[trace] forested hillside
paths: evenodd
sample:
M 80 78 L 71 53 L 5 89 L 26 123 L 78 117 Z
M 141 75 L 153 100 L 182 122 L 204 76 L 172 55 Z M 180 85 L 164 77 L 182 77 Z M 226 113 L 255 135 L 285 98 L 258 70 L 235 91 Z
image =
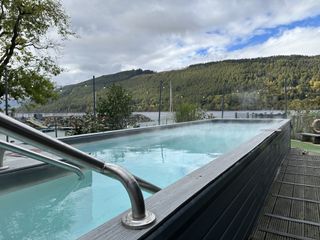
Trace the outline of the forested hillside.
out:
M 169 82 L 172 81 L 173 101 L 174 105 L 184 102 L 195 103 L 207 110 L 217 110 L 221 108 L 222 95 L 225 94 L 225 109 L 233 110 L 250 109 L 283 109 L 285 96 L 284 91 L 285 82 L 287 82 L 289 109 L 320 109 L 320 56 L 309 57 L 305 56 L 274 56 L 276 57 L 236 60 L 229 60 L 193 65 L 183 69 L 156 73 L 151 71 L 135 70 L 122 72 L 115 74 L 103 76 L 96 78 L 98 101 L 99 95 L 103 94 L 104 88 L 113 83 L 121 85 L 133 95 L 134 111 L 153 111 L 158 109 L 159 89 L 160 80 L 163 80 L 163 109 L 167 110 L 169 106 Z M 58 99 L 44 106 L 36 107 L 36 111 L 47 112 L 79 112 L 92 110 L 92 79 L 78 84 L 63 87 Z

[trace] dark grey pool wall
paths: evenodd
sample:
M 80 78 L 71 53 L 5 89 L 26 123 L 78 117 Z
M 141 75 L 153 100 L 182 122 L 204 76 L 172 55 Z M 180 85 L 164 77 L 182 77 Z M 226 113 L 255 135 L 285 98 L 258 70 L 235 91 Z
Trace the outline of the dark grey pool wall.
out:
M 289 147 L 290 135 L 289 125 L 286 125 L 282 132 L 276 133 L 246 156 L 231 170 L 227 172 L 217 181 L 208 186 L 175 214 L 151 233 L 146 235 L 146 239 L 246 239 L 254 223 L 279 166 L 284 157 L 288 152 Z
M 232 152 L 221 157 L 199 169 L 147 199 L 146 207 L 157 215 L 157 223 L 147 230 L 129 230 L 120 225 L 120 215 L 85 235 L 80 239 L 162 239 L 184 240 L 189 239 L 246 239 L 255 222 L 256 218 L 281 162 L 290 149 L 290 124 L 289 120 L 282 120 L 275 129 L 267 129 L 250 141 L 242 145 Z

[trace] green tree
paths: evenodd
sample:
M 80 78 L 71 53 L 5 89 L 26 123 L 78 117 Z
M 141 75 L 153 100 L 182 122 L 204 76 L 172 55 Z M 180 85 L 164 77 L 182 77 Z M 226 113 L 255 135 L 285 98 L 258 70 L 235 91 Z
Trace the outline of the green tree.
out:
M 112 85 L 105 90 L 99 98 L 98 106 L 97 109 L 98 115 L 110 130 L 121 129 L 126 127 L 128 119 L 132 112 L 131 102 L 133 97 L 129 94 L 126 90 L 120 86 Z
M 209 110 L 220 110 L 222 93 L 225 97 L 225 110 L 231 110 L 250 109 L 254 110 L 263 109 L 284 109 L 285 105 L 284 83 L 287 82 L 288 105 L 291 110 L 291 102 L 295 100 L 304 104 L 315 110 L 320 108 L 319 96 L 320 90 L 320 75 L 319 71 L 320 61 L 320 56 L 297 56 L 293 55 L 251 59 L 229 60 L 193 65 L 183 69 L 156 73 L 155 72 L 134 70 L 103 76 L 96 78 L 97 90 L 102 91 L 103 87 L 115 83 L 129 90 L 132 94 L 134 111 L 158 111 L 159 83 L 162 79 L 164 88 L 162 92 L 163 110 L 169 109 L 169 98 L 170 80 L 172 84 L 173 100 L 174 107 L 181 102 L 193 103 Z M 85 111 L 88 104 L 92 105 L 92 93 L 91 88 L 85 92 L 80 89 L 87 82 L 83 82 L 78 84 L 66 86 L 62 89 L 64 94 L 59 95 L 60 99 L 38 109 L 42 111 L 66 111 L 70 107 L 71 111 Z
M 9 95 L 17 100 L 29 99 L 37 103 L 44 103 L 55 95 L 54 90 L 54 85 L 50 80 L 51 77 L 59 74 L 62 70 L 56 63 L 53 52 L 60 49 L 62 41 L 74 34 L 70 30 L 68 17 L 64 11 L 59 0 L 41 0 L 37 1 L 31 0 L 1 0 L 0 5 L 0 99 L 4 94 L 4 79 L 3 77 L 5 69 L 10 66 L 8 73 L 9 83 Z M 51 36 L 56 36 L 50 40 L 49 36 L 49 32 Z
M 181 104 L 177 106 L 175 116 L 176 122 L 181 122 L 192 121 L 197 120 L 205 118 L 204 117 L 203 111 L 202 111 L 198 108 L 196 104 L 184 103 Z

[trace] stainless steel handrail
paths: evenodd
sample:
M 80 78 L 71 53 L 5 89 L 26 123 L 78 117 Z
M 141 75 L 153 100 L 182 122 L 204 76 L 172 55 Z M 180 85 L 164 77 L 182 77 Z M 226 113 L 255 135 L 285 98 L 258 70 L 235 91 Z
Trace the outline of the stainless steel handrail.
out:
M 69 145 L 38 131 L 31 127 L 16 120 L 1 113 L 0 114 L 0 132 L 4 133 L 4 134 L 20 140 L 61 157 L 73 163 L 111 177 L 121 182 L 125 188 L 129 196 L 131 204 L 131 211 L 122 218 L 122 222 L 127 228 L 140 229 L 145 228 L 155 222 L 155 215 L 145 209 L 145 205 L 143 195 L 138 183 L 134 176 L 122 167 L 112 164 L 102 162 L 95 158 Z
M 153 194 L 161 190 L 161 188 L 141 178 L 137 176 L 132 174 L 139 184 L 139 185 L 143 190 L 152 194 Z
M 0 148 L 13 152 L 32 158 L 42 162 L 50 164 L 55 166 L 61 168 L 71 171 L 77 174 L 78 175 L 80 180 L 84 178 L 84 175 L 79 167 L 54 159 L 32 151 L 19 146 L 0 140 Z

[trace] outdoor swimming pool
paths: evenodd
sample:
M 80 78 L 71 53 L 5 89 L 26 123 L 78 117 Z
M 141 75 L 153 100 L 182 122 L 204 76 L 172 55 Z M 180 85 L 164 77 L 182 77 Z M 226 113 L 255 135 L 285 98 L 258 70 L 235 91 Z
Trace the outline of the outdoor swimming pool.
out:
M 26 188 L 8 192 L 0 192 L 0 239 L 73 239 L 81 236 L 119 214 L 130 207 L 128 195 L 120 183 L 112 179 L 97 173 L 88 171 L 84 180 L 78 181 L 78 177 L 72 174 Z M 236 148 L 268 128 L 272 128 L 275 122 L 258 121 L 253 123 L 239 122 L 225 123 L 213 122 L 179 127 L 124 136 L 83 144 L 78 144 L 73 146 L 91 154 L 101 160 L 118 164 L 125 167 L 132 173 L 163 188 L 168 186 L 195 170 L 205 165 L 220 156 Z M 144 193 L 145 197 L 151 196 L 148 193 Z

